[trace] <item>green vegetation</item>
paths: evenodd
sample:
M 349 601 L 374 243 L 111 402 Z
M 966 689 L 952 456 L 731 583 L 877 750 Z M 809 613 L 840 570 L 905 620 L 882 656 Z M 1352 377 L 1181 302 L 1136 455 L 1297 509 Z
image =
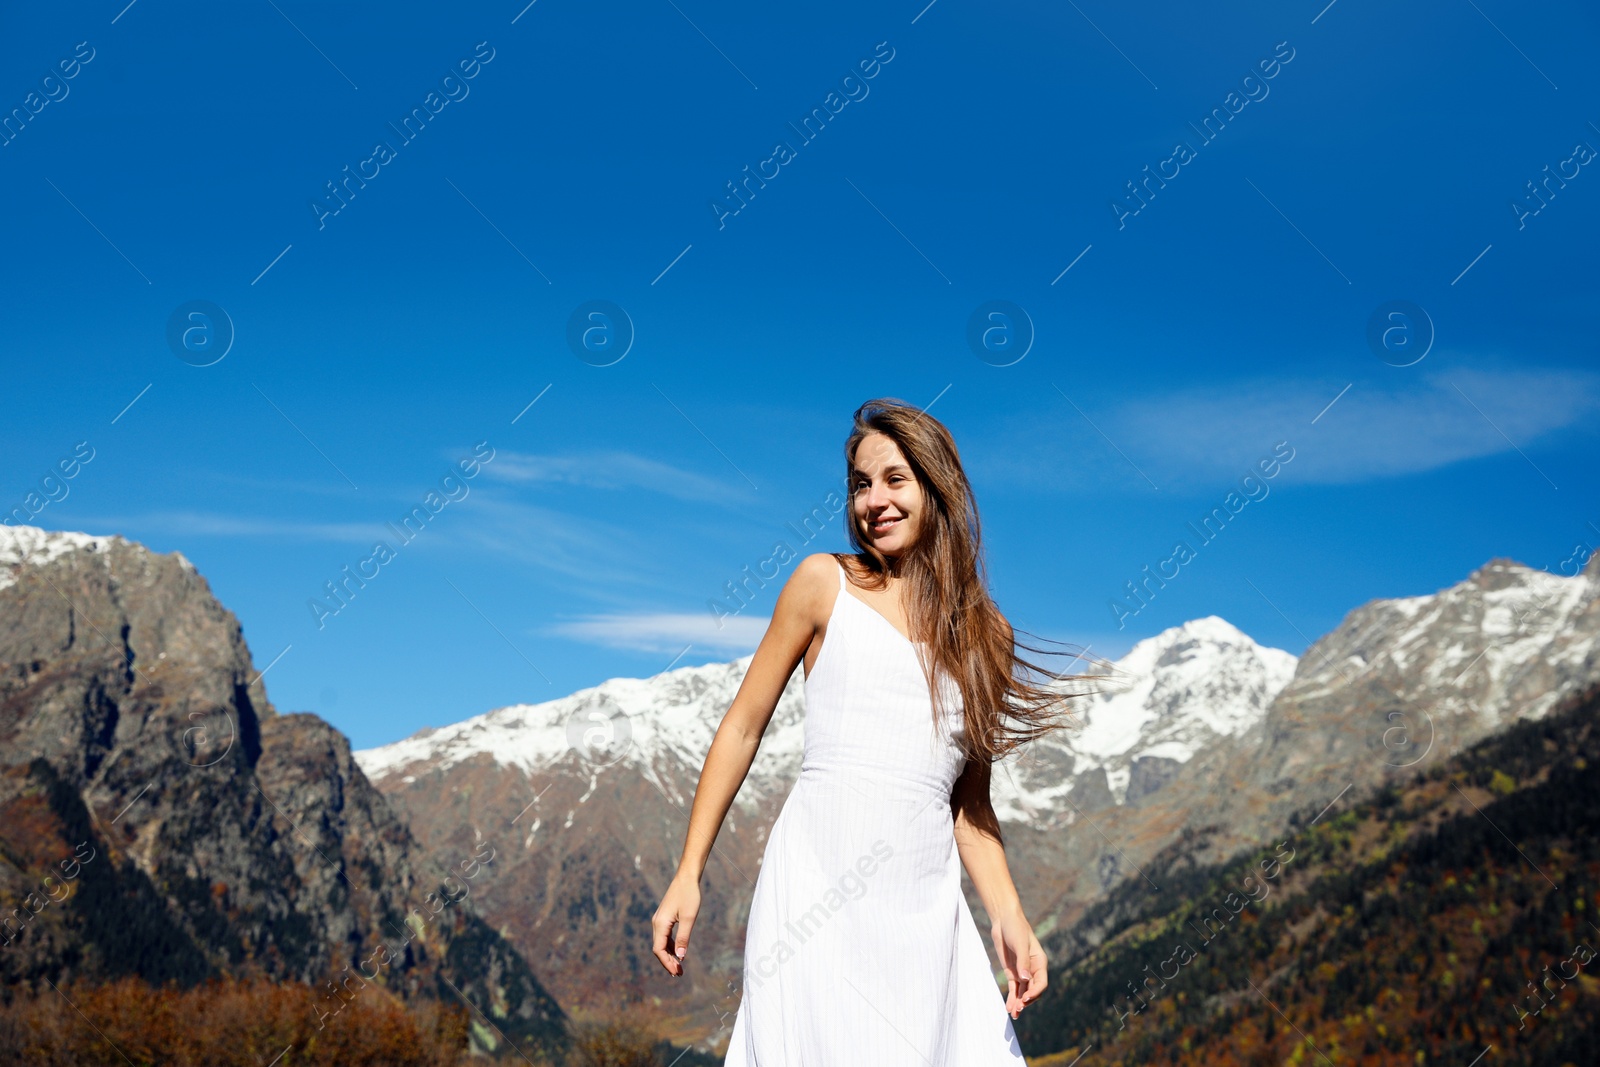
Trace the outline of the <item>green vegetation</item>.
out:
M 1218 866 L 1200 867 L 1187 858 L 1194 841 L 1175 844 L 1147 872 L 1165 891 L 1153 894 L 1141 879 L 1122 885 L 1083 920 L 1105 935 L 1093 948 L 1065 932 L 1051 941 L 1051 959 L 1069 961 L 1052 979 L 1046 995 L 1017 1022 L 1020 1041 L 1038 1066 L 1065 1064 L 1091 1045 L 1096 1065 L 1211 1064 L 1470 1064 L 1492 1044 L 1494 1063 L 1561 1064 L 1593 1062 L 1600 1012 L 1593 958 L 1600 931 L 1592 922 L 1600 896 L 1600 691 L 1597 687 L 1537 722 L 1523 722 L 1406 782 L 1396 782 L 1335 815 L 1298 815 L 1280 837 L 1295 853 L 1266 891 L 1207 942 L 1194 925 L 1280 848 L 1277 842 Z M 1181 940 L 1194 954 L 1186 960 L 1171 947 Z

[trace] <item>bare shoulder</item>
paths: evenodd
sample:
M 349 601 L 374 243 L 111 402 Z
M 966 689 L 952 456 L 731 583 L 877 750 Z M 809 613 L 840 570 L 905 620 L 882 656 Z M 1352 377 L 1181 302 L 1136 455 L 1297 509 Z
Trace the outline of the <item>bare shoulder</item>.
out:
M 838 574 L 840 563 L 834 554 L 826 552 L 811 553 L 797 564 L 787 587 L 794 587 L 808 600 L 820 599 L 824 601 L 831 601 L 830 591 L 839 585 Z
M 825 620 L 832 606 L 834 592 L 839 584 L 837 558 L 830 553 L 821 552 L 808 555 L 795 566 L 779 597 L 779 611 L 789 610 L 805 619 L 806 623 L 814 627 Z
M 850 557 L 846 554 L 841 562 L 840 554 L 828 552 L 816 552 L 808 555 L 797 565 L 796 572 L 806 571 L 813 577 L 831 578 L 836 581 L 837 571 L 842 562 L 849 561 Z

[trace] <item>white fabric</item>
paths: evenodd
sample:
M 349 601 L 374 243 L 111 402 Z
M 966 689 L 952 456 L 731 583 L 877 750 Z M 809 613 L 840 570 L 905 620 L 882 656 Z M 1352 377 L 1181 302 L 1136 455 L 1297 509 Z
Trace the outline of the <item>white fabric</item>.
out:
M 806 681 L 805 747 L 801 772 L 772 829 L 754 891 L 744 951 L 744 986 L 725 1067 L 1021 1067 L 1025 1063 L 964 894 L 949 799 L 964 762 L 958 743 L 964 729 L 959 687 L 942 672 L 938 682 L 949 695 L 944 729 L 936 731 L 918 650 L 888 619 L 846 589 L 844 569 L 820 652 Z

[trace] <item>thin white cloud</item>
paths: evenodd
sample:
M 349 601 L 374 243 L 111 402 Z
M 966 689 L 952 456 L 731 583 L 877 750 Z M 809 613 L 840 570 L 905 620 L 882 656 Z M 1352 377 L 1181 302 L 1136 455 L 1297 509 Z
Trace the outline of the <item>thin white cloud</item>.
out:
M 704 501 L 728 501 L 732 489 L 742 499 L 744 482 L 730 470 L 730 477 L 723 479 L 709 477 L 650 458 L 618 450 L 593 451 L 570 455 L 516 453 L 502 450 L 483 471 L 486 476 L 499 481 L 524 484 L 564 484 L 602 489 L 642 489 L 685 500 Z
M 450 530 L 451 539 L 493 555 L 568 576 L 585 588 L 631 585 L 645 581 L 653 569 L 647 564 L 661 556 L 660 543 L 637 525 L 606 522 L 594 514 L 580 515 L 485 494 L 469 502 L 472 511 Z
M 309 541 L 346 541 L 366 544 L 378 539 L 393 538 L 382 522 L 344 523 L 332 522 L 317 522 L 269 517 L 254 517 L 188 510 L 161 510 L 132 515 L 104 516 L 81 520 L 85 529 L 101 529 L 131 537 L 152 532 L 193 536 L 286 538 Z
M 1600 409 L 1600 376 L 1577 371 L 1440 369 L 1386 386 L 1360 380 L 1318 417 L 1346 383 L 1254 383 L 1242 388 L 1173 395 L 1149 406 L 1129 406 L 1111 423 L 1157 467 L 1225 475 L 1244 468 L 1268 452 L 1272 444 L 1286 440 L 1297 450 L 1292 475 L 1298 482 L 1345 483 L 1409 474 L 1534 446 L 1543 437 L 1593 418 Z
M 1202 490 L 1221 478 L 1232 481 L 1286 440 L 1296 453 L 1284 476 L 1297 483 L 1343 484 L 1420 473 L 1467 460 L 1531 449 L 1558 432 L 1594 425 L 1600 410 L 1600 374 L 1557 368 L 1497 368 L 1454 366 L 1441 356 L 1433 369 L 1397 368 L 1383 377 L 1358 379 L 1264 379 L 1136 397 L 1106 408 L 1067 391 L 1082 413 L 1063 399 L 1047 416 L 1013 427 L 1002 448 L 985 458 L 983 472 L 1006 481 L 1025 481 L 1036 488 L 1078 490 L 1124 487 L 1134 492 Z
M 696 651 L 739 656 L 752 652 L 759 643 L 769 624 L 769 618 L 739 615 L 718 618 L 709 610 L 699 613 L 613 614 L 591 616 L 545 627 L 547 633 L 613 648 L 675 656 L 689 646 L 691 655 Z

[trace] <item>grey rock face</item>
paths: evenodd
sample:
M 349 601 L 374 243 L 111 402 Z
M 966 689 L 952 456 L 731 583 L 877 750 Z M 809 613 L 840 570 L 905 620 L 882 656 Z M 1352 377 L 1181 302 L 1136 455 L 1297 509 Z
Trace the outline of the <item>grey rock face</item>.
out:
M 1174 759 L 1157 756 L 1141 756 L 1132 762 L 1125 802 L 1134 803 L 1141 798 L 1155 793 L 1175 779 L 1183 764 Z
M 457 998 L 454 985 L 513 1039 L 555 1049 L 564 1042 L 565 1016 L 508 944 L 482 922 L 470 897 L 492 867 L 493 846 L 472 838 L 439 843 L 427 854 L 354 762 L 346 738 L 313 714 L 278 715 L 271 707 L 236 618 L 216 601 L 203 577 L 180 555 L 159 556 L 125 540 L 0 527 L 0 919 L 8 918 L 0 975 L 8 982 L 131 974 L 188 982 L 217 973 L 317 982 L 370 957 L 381 941 L 395 956 L 374 980 L 402 997 Z M 41 906 L 39 888 L 81 840 L 95 853 L 66 888 L 74 896 Z
M 1321 798 L 1331 802 L 1346 787 L 1357 794 L 1448 757 L 1516 720 L 1541 718 L 1557 703 L 1600 678 L 1600 556 L 1582 573 L 1568 579 L 1503 559 L 1490 560 L 1459 584 L 1429 596 L 1373 601 L 1352 611 L 1337 629 L 1315 642 L 1301 659 L 1295 675 L 1254 729 L 1217 747 L 1196 770 L 1200 780 L 1222 778 L 1229 786 L 1205 817 L 1226 826 L 1233 837 L 1250 838 L 1280 824 L 1289 812 Z

